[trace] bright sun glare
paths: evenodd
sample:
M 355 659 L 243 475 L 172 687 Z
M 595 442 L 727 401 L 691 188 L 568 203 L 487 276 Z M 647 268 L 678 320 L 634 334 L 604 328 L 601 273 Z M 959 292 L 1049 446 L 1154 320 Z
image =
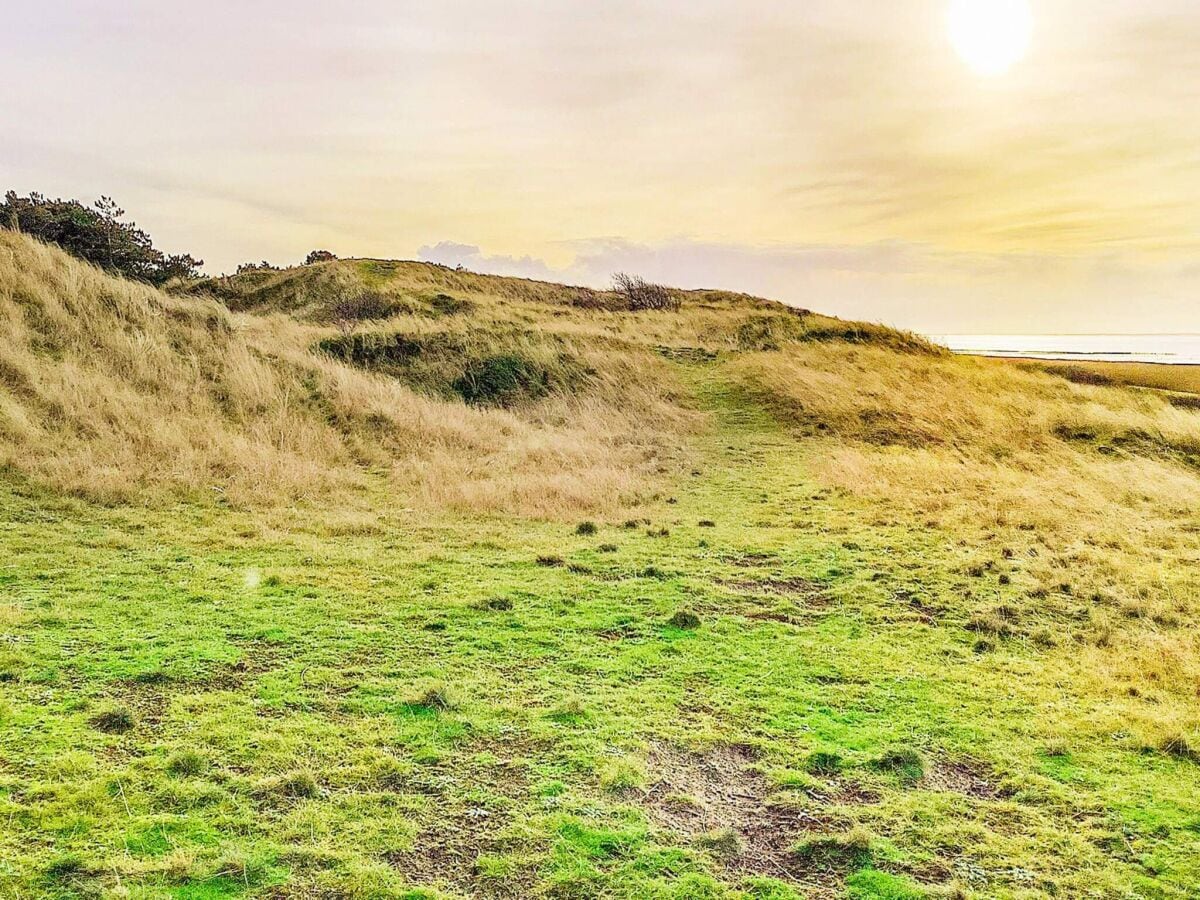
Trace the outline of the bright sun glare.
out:
M 980 75 L 995 76 L 1006 72 L 1028 52 L 1033 30 L 1033 16 L 1027 0 L 952 0 L 947 14 L 947 26 L 950 39 L 957 52 L 973 71 Z

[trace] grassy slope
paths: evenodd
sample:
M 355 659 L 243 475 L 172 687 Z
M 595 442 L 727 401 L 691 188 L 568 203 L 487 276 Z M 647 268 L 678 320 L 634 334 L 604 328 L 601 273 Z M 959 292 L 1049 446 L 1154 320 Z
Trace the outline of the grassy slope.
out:
M 0 716 L 0 892 L 6 896 L 367 897 L 445 895 L 623 897 L 1192 896 L 1200 877 L 1200 811 L 1196 791 L 1195 647 L 1196 477 L 1188 460 L 1197 420 L 1155 398 L 1111 388 L 1088 388 L 986 362 L 908 355 L 838 342 L 764 352 L 725 306 L 670 319 L 569 312 L 549 328 L 694 347 L 664 362 L 682 401 L 701 417 L 687 437 L 689 465 L 657 473 L 653 491 L 600 510 L 598 534 L 576 534 L 561 504 L 553 517 L 396 500 L 394 479 L 368 472 L 349 501 L 234 506 L 167 494 L 141 506 L 98 506 L 10 469 L 0 494 Z M 690 795 L 730 820 L 738 834 L 707 834 L 716 821 L 677 795 Z M 696 629 L 668 623 L 680 609 L 699 615 Z M 543 414 L 521 411 L 515 429 Z

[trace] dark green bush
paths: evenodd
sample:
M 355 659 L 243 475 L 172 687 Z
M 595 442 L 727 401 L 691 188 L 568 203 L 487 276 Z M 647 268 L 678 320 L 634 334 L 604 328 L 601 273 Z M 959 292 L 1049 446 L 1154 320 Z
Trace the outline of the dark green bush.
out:
M 541 398 L 551 391 L 551 379 L 548 371 L 543 367 L 515 354 L 501 354 L 487 357 L 469 364 L 463 375 L 454 382 L 453 388 L 466 402 L 479 405 L 510 406 L 524 400 Z
M 77 200 L 50 199 L 37 193 L 22 197 L 9 190 L 0 206 L 0 227 L 11 229 L 59 246 L 71 254 L 124 277 L 160 285 L 174 278 L 196 278 L 203 261 L 186 254 L 168 255 L 153 246 L 150 236 L 131 222 L 122 221 L 125 213 L 110 197 L 102 197 L 91 206 L 85 206 Z
M 420 341 L 398 333 L 390 334 L 364 333 L 325 339 L 319 342 L 317 349 L 335 358 L 364 367 L 384 367 L 404 364 L 423 352 L 424 344 Z
M 443 293 L 439 293 L 430 299 L 429 304 L 431 310 L 441 316 L 466 315 L 474 311 L 476 305 L 468 300 L 459 298 Z

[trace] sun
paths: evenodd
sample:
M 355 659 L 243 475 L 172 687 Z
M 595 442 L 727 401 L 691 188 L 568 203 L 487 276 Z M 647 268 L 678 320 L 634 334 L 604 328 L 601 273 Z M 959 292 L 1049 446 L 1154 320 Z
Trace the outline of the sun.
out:
M 1027 0 L 952 0 L 947 15 L 947 27 L 950 40 L 957 52 L 972 70 L 983 76 L 997 76 L 1005 73 L 1028 52 L 1033 32 L 1033 15 Z

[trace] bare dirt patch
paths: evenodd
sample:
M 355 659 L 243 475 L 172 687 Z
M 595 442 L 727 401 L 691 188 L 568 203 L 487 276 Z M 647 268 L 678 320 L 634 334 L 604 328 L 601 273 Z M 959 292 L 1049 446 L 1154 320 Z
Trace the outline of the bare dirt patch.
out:
M 745 553 L 734 554 L 724 557 L 724 561 L 730 565 L 742 568 L 769 567 L 780 565 L 782 561 L 777 555 L 759 552 L 747 552 Z
M 467 784 L 455 785 L 448 779 L 434 792 L 441 800 L 430 808 L 436 811 L 437 819 L 423 824 L 411 847 L 386 853 L 384 857 L 410 885 L 450 889 L 471 896 L 494 897 L 528 897 L 533 882 L 534 872 L 519 871 L 502 880 L 480 878 L 478 859 L 483 854 L 500 852 L 511 847 L 511 840 L 503 834 L 511 818 L 510 804 L 526 793 L 527 784 L 523 768 L 508 759 L 470 774 L 471 797 L 481 788 L 490 800 L 470 800 L 458 795 Z M 402 779 L 405 788 L 417 787 Z
M 823 610 L 832 605 L 833 601 L 823 583 L 800 577 L 759 580 L 737 579 L 722 581 L 723 586 L 742 595 L 740 606 L 733 611 L 750 619 L 781 622 L 788 624 L 800 624 L 815 611 Z
M 818 599 L 828 600 L 825 584 L 802 577 L 759 580 L 738 579 L 723 581 L 724 586 L 739 591 L 790 597 L 801 597 L 807 600 Z
M 1004 797 L 1004 792 L 997 782 L 996 778 L 983 763 L 968 759 L 958 759 L 954 760 L 938 759 L 929 764 L 920 783 L 924 789 L 957 793 L 977 799 L 990 800 Z
M 791 851 L 800 834 L 828 831 L 837 825 L 831 818 L 774 801 L 770 783 L 753 767 L 757 756 L 749 747 L 718 746 L 704 752 L 690 752 L 658 745 L 650 755 L 649 770 L 654 780 L 642 797 L 655 823 L 696 844 L 710 849 L 730 874 L 768 876 L 793 881 L 810 880 L 814 875 Z

